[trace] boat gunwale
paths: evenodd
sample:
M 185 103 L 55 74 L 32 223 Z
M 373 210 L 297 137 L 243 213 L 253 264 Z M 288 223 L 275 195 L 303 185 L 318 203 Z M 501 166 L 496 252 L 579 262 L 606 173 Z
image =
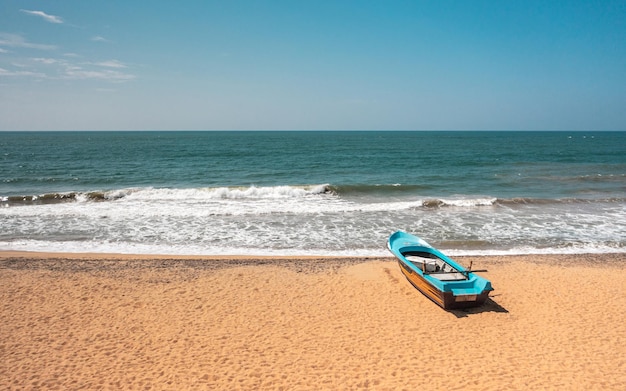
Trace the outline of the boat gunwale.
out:
M 446 257 L 434 248 L 419 246 L 408 246 L 398 249 L 397 253 L 392 250 L 400 262 L 401 262 L 414 272 L 418 274 L 428 282 L 442 292 L 450 291 L 459 285 L 466 285 L 469 283 L 473 286 L 478 278 L 474 273 Z M 405 248 L 409 252 L 413 251 L 418 252 L 424 252 L 432 254 L 438 257 L 442 261 L 454 268 L 456 272 L 462 274 L 465 278 L 461 280 L 441 280 L 431 275 L 438 272 L 425 272 L 411 261 L 406 258 L 405 254 Z

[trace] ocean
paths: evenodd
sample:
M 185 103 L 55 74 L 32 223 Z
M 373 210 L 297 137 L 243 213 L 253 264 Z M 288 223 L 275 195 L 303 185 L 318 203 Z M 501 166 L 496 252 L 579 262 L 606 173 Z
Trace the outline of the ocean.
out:
M 393 231 L 402 230 L 418 235 L 449 255 L 473 255 L 626 252 L 626 132 L 382 131 L 184 131 L 82 132 L 0 132 L 0 250 L 192 255 L 299 255 L 388 256 L 386 240 Z

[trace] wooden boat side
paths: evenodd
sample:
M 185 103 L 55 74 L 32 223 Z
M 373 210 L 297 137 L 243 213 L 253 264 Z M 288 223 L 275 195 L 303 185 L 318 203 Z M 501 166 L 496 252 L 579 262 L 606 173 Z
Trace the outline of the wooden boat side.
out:
M 464 295 L 455 296 L 453 292 L 449 291 L 442 291 L 438 289 L 417 272 L 415 272 L 402 261 L 398 260 L 399 265 L 402 272 L 410 283 L 423 294 L 428 298 L 444 309 L 455 309 L 475 307 L 484 304 L 491 290 L 484 291 L 476 295 L 470 295 L 474 299 L 467 299 Z
M 431 300 L 443 308 L 446 306 L 446 301 L 444 296 L 444 292 L 435 288 L 432 284 L 425 280 L 424 277 L 410 269 L 404 262 L 398 260 L 399 265 L 402 272 L 410 283 L 423 294 Z M 451 295 L 453 293 L 447 292 Z

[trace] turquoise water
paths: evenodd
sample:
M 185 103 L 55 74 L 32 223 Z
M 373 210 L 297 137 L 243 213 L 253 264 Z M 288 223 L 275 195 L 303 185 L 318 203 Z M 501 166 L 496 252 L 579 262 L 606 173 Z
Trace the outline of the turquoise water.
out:
M 434 245 L 453 254 L 607 252 L 626 252 L 626 132 L 281 132 L 253 131 L 241 132 L 0 132 L 0 249 L 193 254 L 258 254 L 385 255 L 385 239 L 399 228 L 420 235 Z

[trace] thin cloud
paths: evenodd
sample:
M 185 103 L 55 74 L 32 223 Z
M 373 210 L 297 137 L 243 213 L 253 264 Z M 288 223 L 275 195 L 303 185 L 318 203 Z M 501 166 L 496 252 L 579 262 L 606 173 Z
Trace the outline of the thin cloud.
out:
M 8 51 L 4 49 L 0 48 L 0 53 L 8 53 Z
M 10 69 L 0 68 L 0 78 L 5 77 L 27 77 L 40 79 L 57 80 L 98 80 L 111 83 L 121 83 L 133 80 L 137 77 L 132 74 L 122 71 L 127 66 L 116 60 L 112 60 L 101 63 L 84 62 L 80 63 L 75 63 L 67 59 L 58 58 L 52 58 L 38 57 L 36 58 L 29 58 L 26 63 L 12 63 L 14 69 Z
M 137 77 L 134 75 L 120 71 L 119 69 L 126 68 L 126 66 L 117 60 L 112 60 L 99 63 L 85 63 L 77 64 L 66 61 L 63 63 L 64 69 L 62 73 L 62 78 L 67 79 L 82 80 L 86 80 L 90 79 L 95 80 L 99 80 L 113 82 L 124 82 L 132 80 Z M 99 66 L 100 68 L 93 68 L 93 66 Z M 103 69 L 101 68 L 111 68 L 113 69 Z
M 42 44 L 38 44 L 29 42 L 21 36 L 17 34 L 5 33 L 0 33 L 0 45 L 12 47 L 17 47 L 34 49 L 45 50 L 53 50 L 57 47 L 53 45 Z
M 97 71 L 99 70 L 88 70 L 80 69 L 77 67 L 67 68 L 65 73 L 65 77 L 71 79 L 92 79 L 105 80 L 115 82 L 122 82 L 131 80 L 136 77 L 133 75 L 111 70 Z
M 58 63 L 60 61 L 55 59 L 49 58 L 33 58 L 32 60 L 36 62 L 37 62 L 49 65 Z
M 105 38 L 101 36 L 95 36 L 91 38 L 92 41 L 99 42 L 111 42 Z
M 20 11 L 24 13 L 37 16 L 42 18 L 46 21 L 52 23 L 58 24 L 62 24 L 63 23 L 63 19 L 61 17 L 53 15 L 46 14 L 45 12 L 41 11 L 27 10 L 21 9 Z
M 102 67 L 113 68 L 121 69 L 123 68 L 127 68 L 127 66 L 119 61 L 117 60 L 110 60 L 102 62 L 96 63 L 93 65 L 97 65 Z
M 0 77 L 29 77 L 46 78 L 46 75 L 42 73 L 37 72 L 25 71 L 10 71 L 3 68 L 0 68 Z

